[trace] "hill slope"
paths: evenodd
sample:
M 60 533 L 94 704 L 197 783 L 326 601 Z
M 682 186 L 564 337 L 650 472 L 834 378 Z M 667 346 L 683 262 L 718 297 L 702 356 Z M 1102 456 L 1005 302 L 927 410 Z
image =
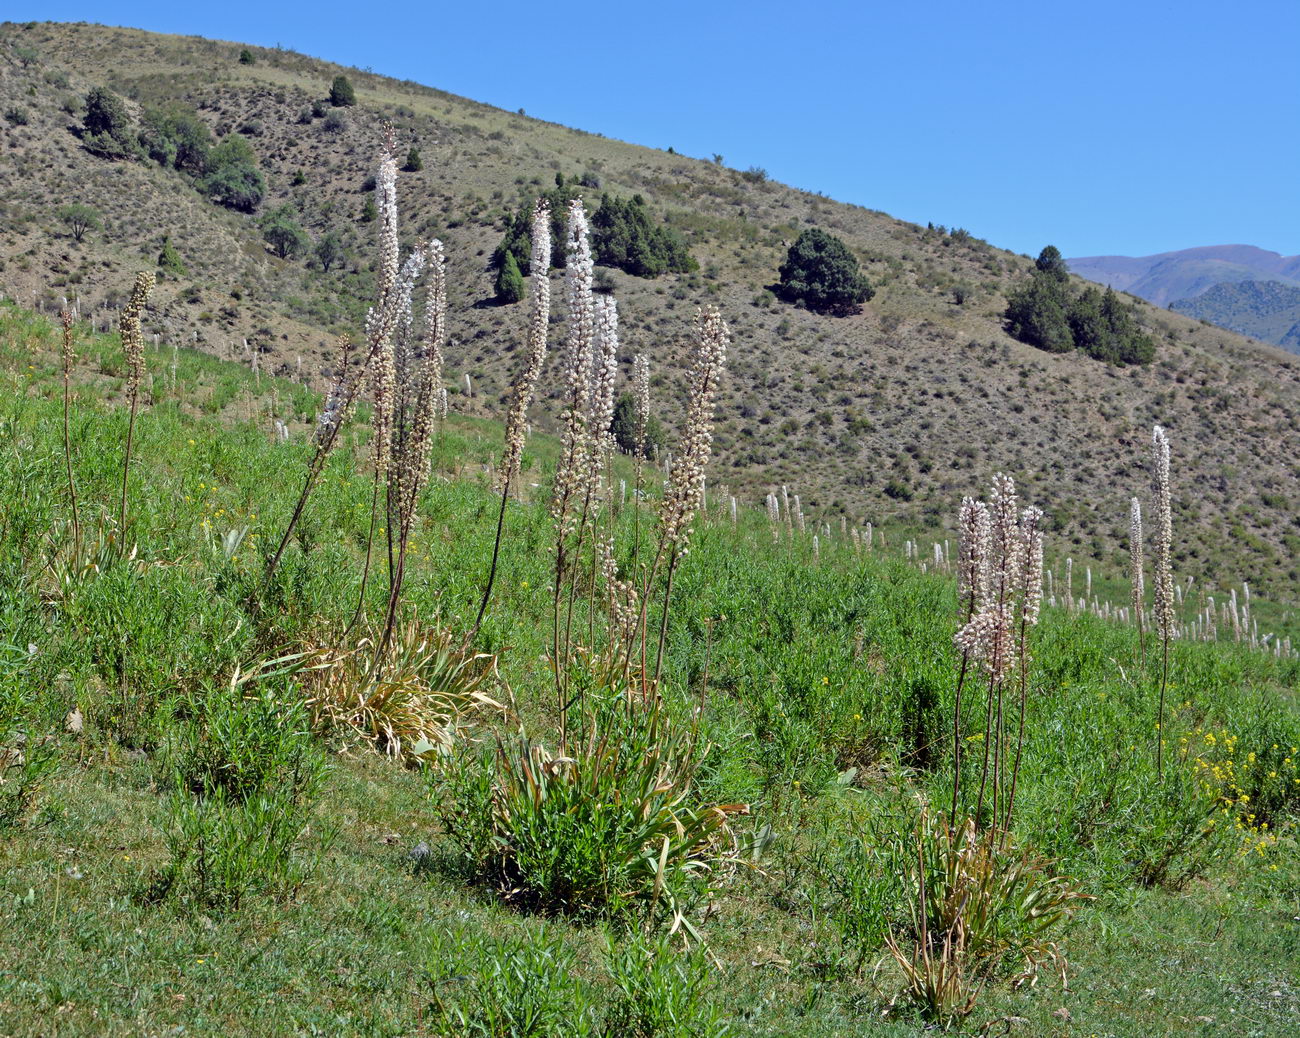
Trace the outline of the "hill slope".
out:
M 1142 305 L 1139 316 L 1158 341 L 1156 364 L 1122 371 L 1077 355 L 1048 355 L 1008 338 L 1000 324 L 1006 293 L 1027 274 L 1029 261 L 967 236 L 924 228 L 709 163 L 522 117 L 431 89 L 277 50 L 249 48 L 254 64 L 240 64 L 241 45 L 85 25 L 28 24 L 0 30 L 0 109 L 21 108 L 25 123 L 6 126 L 0 197 L 0 286 L 49 309 L 67 294 L 107 319 L 137 267 L 152 267 L 168 233 L 187 270 L 161 283 L 149 332 L 237 359 L 248 339 L 267 369 L 314 379 L 328 368 L 330 336 L 358 325 L 372 290 L 373 224 L 360 220 L 385 122 L 394 125 L 400 149 L 419 146 L 425 167 L 400 183 L 404 234 L 438 234 L 448 245 L 452 319 L 447 375 L 454 391 L 471 378 L 473 397 L 453 396 L 455 410 L 497 415 L 521 358 L 524 307 L 493 306 L 489 259 L 511 212 L 556 177 L 588 174 L 593 209 L 601 191 L 640 195 L 689 241 L 701 272 L 647 280 L 611 273 L 622 319 L 625 374 L 635 351 L 651 356 L 657 405 L 671 427 L 682 395 L 681 342 L 697 303 L 717 302 L 733 327 L 735 345 L 722 400 L 714 482 L 756 504 L 772 485 L 789 484 L 815 519 L 946 523 L 955 497 L 978 490 L 993 470 L 1008 469 L 1050 514 L 1069 551 L 1119 563 L 1130 494 L 1143 492 L 1150 424 L 1171 428 L 1182 482 L 1199 490 L 1178 502 L 1179 570 L 1290 597 L 1299 578 L 1295 480 L 1300 449 L 1300 365 L 1295 358 L 1169 312 Z M 111 162 L 88 153 L 76 135 L 78 98 L 102 83 L 125 95 L 137 119 L 145 105 L 190 105 L 218 136 L 237 130 L 251 139 L 269 188 L 261 212 L 289 204 L 313 238 L 335 231 L 351 251 L 350 262 L 329 272 L 270 253 L 253 217 L 214 206 L 182 174 L 145 162 Z M 861 314 L 837 320 L 778 303 L 767 292 L 789 243 L 810 225 L 846 240 L 879 291 Z M 339 71 L 357 87 L 358 103 L 335 120 L 310 116 Z M 57 218 L 58 206 L 81 201 L 102 213 L 105 227 L 76 242 Z M 554 401 L 542 399 L 533 417 L 544 425 L 554 420 Z
M 1300 288 L 1274 281 L 1244 281 L 1233 284 L 1220 284 L 1193 298 L 1172 302 L 1171 309 L 1300 353 Z

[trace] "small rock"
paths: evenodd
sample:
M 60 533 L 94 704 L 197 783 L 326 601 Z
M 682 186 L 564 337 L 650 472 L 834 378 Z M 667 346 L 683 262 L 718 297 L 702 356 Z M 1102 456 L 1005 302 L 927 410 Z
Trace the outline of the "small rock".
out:
M 428 859 L 431 855 L 431 851 L 427 842 L 421 841 L 408 852 L 408 858 L 413 861 L 418 862 L 422 862 Z

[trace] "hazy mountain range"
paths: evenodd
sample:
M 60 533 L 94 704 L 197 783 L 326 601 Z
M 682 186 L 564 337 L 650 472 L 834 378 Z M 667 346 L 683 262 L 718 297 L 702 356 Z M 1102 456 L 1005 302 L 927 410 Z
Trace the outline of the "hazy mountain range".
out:
M 1285 256 L 1249 245 L 1226 245 L 1195 248 L 1140 257 L 1100 256 L 1074 258 L 1067 261 L 1072 273 L 1237 332 L 1297 351 L 1300 345 L 1300 256 Z

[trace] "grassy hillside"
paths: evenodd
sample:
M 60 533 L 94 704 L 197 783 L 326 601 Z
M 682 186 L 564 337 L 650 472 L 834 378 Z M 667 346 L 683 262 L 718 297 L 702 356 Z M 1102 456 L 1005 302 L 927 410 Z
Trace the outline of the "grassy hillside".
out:
M 1250 335 L 1263 341 L 1275 343 L 1289 349 L 1300 351 L 1300 288 L 1274 281 L 1251 280 L 1232 284 L 1219 284 L 1199 296 L 1174 302 L 1171 307 L 1181 313 Z
M 650 354 L 659 406 L 670 420 L 681 397 L 678 365 L 688 316 L 701 300 L 721 305 L 738 341 L 723 391 L 714 483 L 757 505 L 770 489 L 789 484 L 816 520 L 935 525 L 992 470 L 1003 468 L 1049 505 L 1055 530 L 1071 555 L 1117 569 L 1128 496 L 1144 485 L 1145 442 L 1154 421 L 1172 429 L 1189 493 L 1179 498 L 1179 572 L 1224 586 L 1244 580 L 1276 599 L 1292 599 L 1297 581 L 1296 458 L 1300 456 L 1300 361 L 1200 323 L 1143 305 L 1142 320 L 1158 341 L 1156 364 L 1122 371 L 1076 355 L 1050 356 L 1007 338 L 1000 325 L 1006 295 L 1030 263 L 967 235 L 915 226 L 708 162 L 616 141 L 284 51 L 250 48 L 253 64 L 240 64 L 241 45 L 85 25 L 9 24 L 0 35 L 0 107 L 21 112 L 21 122 L 5 122 L 5 177 L 0 189 L 0 281 L 14 297 L 50 308 L 67 295 L 101 318 L 122 300 L 134 268 L 153 266 L 168 234 L 187 272 L 163 275 L 146 331 L 227 359 L 245 360 L 244 339 L 259 353 L 262 370 L 318 380 L 332 362 L 327 344 L 340 329 L 355 329 L 373 292 L 373 224 L 359 221 L 384 123 L 395 126 L 399 148 L 419 146 L 425 168 L 403 176 L 403 236 L 438 234 L 447 243 L 453 312 L 447 378 L 458 414 L 498 416 L 519 364 L 525 308 L 494 306 L 488 261 L 510 213 L 559 174 L 588 177 L 618 195 L 638 193 L 689 241 L 701 270 L 649 281 L 610 272 L 622 311 L 625 373 L 634 351 Z M 145 162 L 112 162 L 87 153 L 75 133 L 80 98 L 101 83 L 120 91 L 137 117 L 145 106 L 176 102 L 191 106 L 215 133 L 242 132 L 252 142 L 269 187 L 261 212 L 289 203 L 313 238 L 338 232 L 352 259 L 327 274 L 302 260 L 282 261 L 269 251 L 252 217 L 214 206 L 182 174 Z M 878 292 L 860 315 L 834 319 L 776 302 L 768 291 L 789 243 L 811 225 L 847 240 Z M 359 99 L 337 122 L 310 114 L 340 70 L 352 77 Z M 94 207 L 105 223 L 78 243 L 57 216 L 58 206 L 75 201 Z M 549 428 L 557 408 L 545 398 L 534 408 L 537 425 Z M 548 373 L 542 391 L 554 395 L 558 381 Z
M 698 757 L 667 771 L 688 805 L 746 804 L 711 848 L 708 874 L 667 879 L 698 939 L 664 938 L 670 920 L 654 903 L 592 914 L 540 913 L 474 871 L 460 838 L 475 810 L 475 768 L 522 733 L 558 746 L 547 638 L 552 527 L 546 504 L 556 446 L 542 435 L 531 439 L 523 471 L 539 489 L 509 509 L 499 590 L 477 645 L 498 658 L 488 690 L 506 709 L 465 710 L 450 753 L 416 769 L 377 752 L 373 726 L 332 723 L 302 708 L 322 687 L 288 655 L 337 648 L 356 594 L 369 511 L 363 426 L 353 425 L 280 571 L 268 582 L 265 555 L 286 522 L 310 449 L 305 434 L 320 399 L 298 387 L 192 350 L 147 351 L 149 393 L 138 423 L 126 538 L 115 527 L 125 415 L 121 345 L 77 327 L 70 438 L 89 566 L 75 565 L 66 482 L 57 328 L 10 305 L 0 309 L 0 463 L 11 477 L 0 486 L 0 738 L 1 1034 L 310 1033 L 466 1035 L 913 1035 L 923 1030 L 883 936 L 908 942 L 908 836 L 923 804 L 946 805 L 951 789 L 957 607 L 952 582 L 884 551 L 855 551 L 841 536 L 778 535 L 756 511 L 702 520 L 678 581 L 666 660 L 662 738 L 693 731 Z M 1132 628 L 1049 608 L 1035 637 L 1014 835 L 1031 863 L 1019 892 L 1058 874 L 1091 898 L 1025 962 L 1011 951 L 1033 929 L 1008 899 L 996 931 L 1009 946 L 986 963 L 971 1028 L 988 1021 L 1036 1035 L 1286 1035 L 1300 1016 L 1300 866 L 1295 827 L 1300 809 L 1300 664 L 1230 644 L 1173 643 L 1164 779 L 1153 762 L 1158 667 L 1142 665 Z M 494 424 L 454 417 L 434 440 L 434 481 L 421 500 L 408 609 L 456 641 L 472 617 L 488 559 L 497 504 L 481 473 L 501 442 Z M 568 850 L 601 844 L 625 787 L 608 800 L 578 803 Z M 967 779 L 977 778 L 983 706 L 973 693 L 958 713 Z M 616 517 L 618 549 L 636 556 L 632 528 L 652 529 L 631 504 Z M 291 425 L 288 443 L 273 435 L 272 414 Z

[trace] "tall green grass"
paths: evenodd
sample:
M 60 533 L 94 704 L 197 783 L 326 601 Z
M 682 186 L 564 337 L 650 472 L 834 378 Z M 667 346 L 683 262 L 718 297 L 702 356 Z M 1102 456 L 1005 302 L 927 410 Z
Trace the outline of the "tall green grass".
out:
M 534 924 L 512 913 L 539 898 L 486 899 L 453 868 L 410 868 L 407 845 L 426 840 L 433 862 L 450 849 L 426 783 L 326 736 L 299 738 L 293 681 L 274 683 L 274 709 L 223 692 L 238 669 L 283 655 L 351 616 L 369 522 L 369 486 L 358 463 L 365 436 L 352 431 L 330 464 L 274 580 L 264 580 L 265 560 L 295 501 L 316 399 L 308 392 L 193 352 L 167 350 L 146 352 L 154 389 L 138 418 L 126 550 L 89 569 L 68 566 L 61 388 L 53 327 L 7 306 L 0 311 L 0 744 L 10 769 L 48 760 L 22 788 L 4 843 L 8 961 L 0 1003 L 23 1034 L 66 1001 L 82 1028 L 131 1026 L 96 958 L 134 962 L 154 986 L 170 971 L 189 1003 L 173 1010 L 156 990 L 138 996 L 138 1017 L 151 1027 L 174 1017 L 207 1032 L 224 1016 L 201 991 L 244 992 L 225 1015 L 251 1029 L 253 1003 L 287 986 L 296 993 L 268 1010 L 276 1027 L 339 1026 L 369 1033 L 408 1033 L 438 1018 L 484 1028 L 520 996 L 519 980 L 569 962 L 583 984 L 616 975 L 635 994 L 630 932 L 616 933 L 612 966 L 581 923 L 551 923 L 558 950 L 541 956 L 509 942 Z M 800 538 L 774 543 L 764 516 L 742 512 L 737 527 L 726 518 L 701 522 L 676 580 L 664 671 L 664 717 L 712 748 L 692 761 L 692 804 L 748 804 L 750 815 L 733 818 L 735 869 L 696 892 L 694 919 L 729 988 L 724 996 L 682 974 L 682 999 L 742 1031 L 772 1034 L 907 1033 L 905 1023 L 873 1022 L 899 980 L 868 982 L 889 933 L 907 926 L 900 889 L 873 853 L 881 827 L 913 825 L 922 802 L 945 805 L 953 782 L 950 735 L 958 615 L 953 584 L 890 553 L 856 553 L 833 537 L 816 558 Z M 1093 1002 L 1069 1004 L 1092 1028 L 1131 1034 L 1162 1016 L 1111 996 L 1163 984 L 1160 965 L 1122 942 L 1130 934 L 1175 951 L 1219 918 L 1239 957 L 1205 967 L 1231 987 L 1287 975 L 1283 924 L 1252 931 L 1237 903 L 1281 921 L 1300 895 L 1293 834 L 1300 809 L 1300 664 L 1231 644 L 1173 643 L 1166 723 L 1166 782 L 1155 775 L 1156 674 L 1139 666 L 1133 629 L 1048 608 L 1036 636 L 1014 835 L 1099 899 L 1080 914 L 1068 938 Z M 537 435 L 524 456 L 524 481 L 544 488 L 507 508 L 498 582 L 476 646 L 499 655 L 500 696 L 514 711 L 506 725 L 479 732 L 485 742 L 525 737 L 559 751 L 548 635 L 553 531 L 542 494 L 555 458 L 554 442 Z M 406 598 L 417 615 L 465 631 L 476 616 L 500 504 L 481 469 L 499 450 L 497 425 L 453 419 L 440 433 L 412 541 Z M 73 459 L 87 540 L 112 512 L 125 426 L 114 337 L 83 338 L 73 417 Z M 249 942 L 283 931 L 283 966 L 261 955 L 217 975 L 195 969 L 192 947 L 209 946 L 237 959 L 241 932 Z M 991 1011 L 1028 1016 L 1047 1034 L 1053 1007 L 1000 986 L 985 993 Z M 391 966 L 432 956 L 436 937 L 463 915 L 484 935 L 439 947 L 439 969 Z M 601 995 L 585 1026 L 630 1018 L 639 996 Z M 1221 1020 L 1239 1003 L 1207 983 L 1182 998 Z M 618 552 L 631 552 L 632 506 L 617 517 Z M 109 939 L 121 927 L 142 930 L 139 956 Z M 567 989 L 540 1000 L 556 1034 Z M 983 731 L 973 702 L 963 707 L 962 738 Z M 365 992 L 328 979 L 345 959 Z M 275 442 L 270 411 L 292 425 L 290 442 Z M 677 969 L 641 947 L 651 977 Z M 1271 1002 L 1240 1011 L 1270 1027 Z M 137 893 L 152 888 L 173 907 L 143 905 Z M 198 845 L 232 851 L 226 859 L 195 858 Z M 217 930 L 190 929 L 201 913 Z

